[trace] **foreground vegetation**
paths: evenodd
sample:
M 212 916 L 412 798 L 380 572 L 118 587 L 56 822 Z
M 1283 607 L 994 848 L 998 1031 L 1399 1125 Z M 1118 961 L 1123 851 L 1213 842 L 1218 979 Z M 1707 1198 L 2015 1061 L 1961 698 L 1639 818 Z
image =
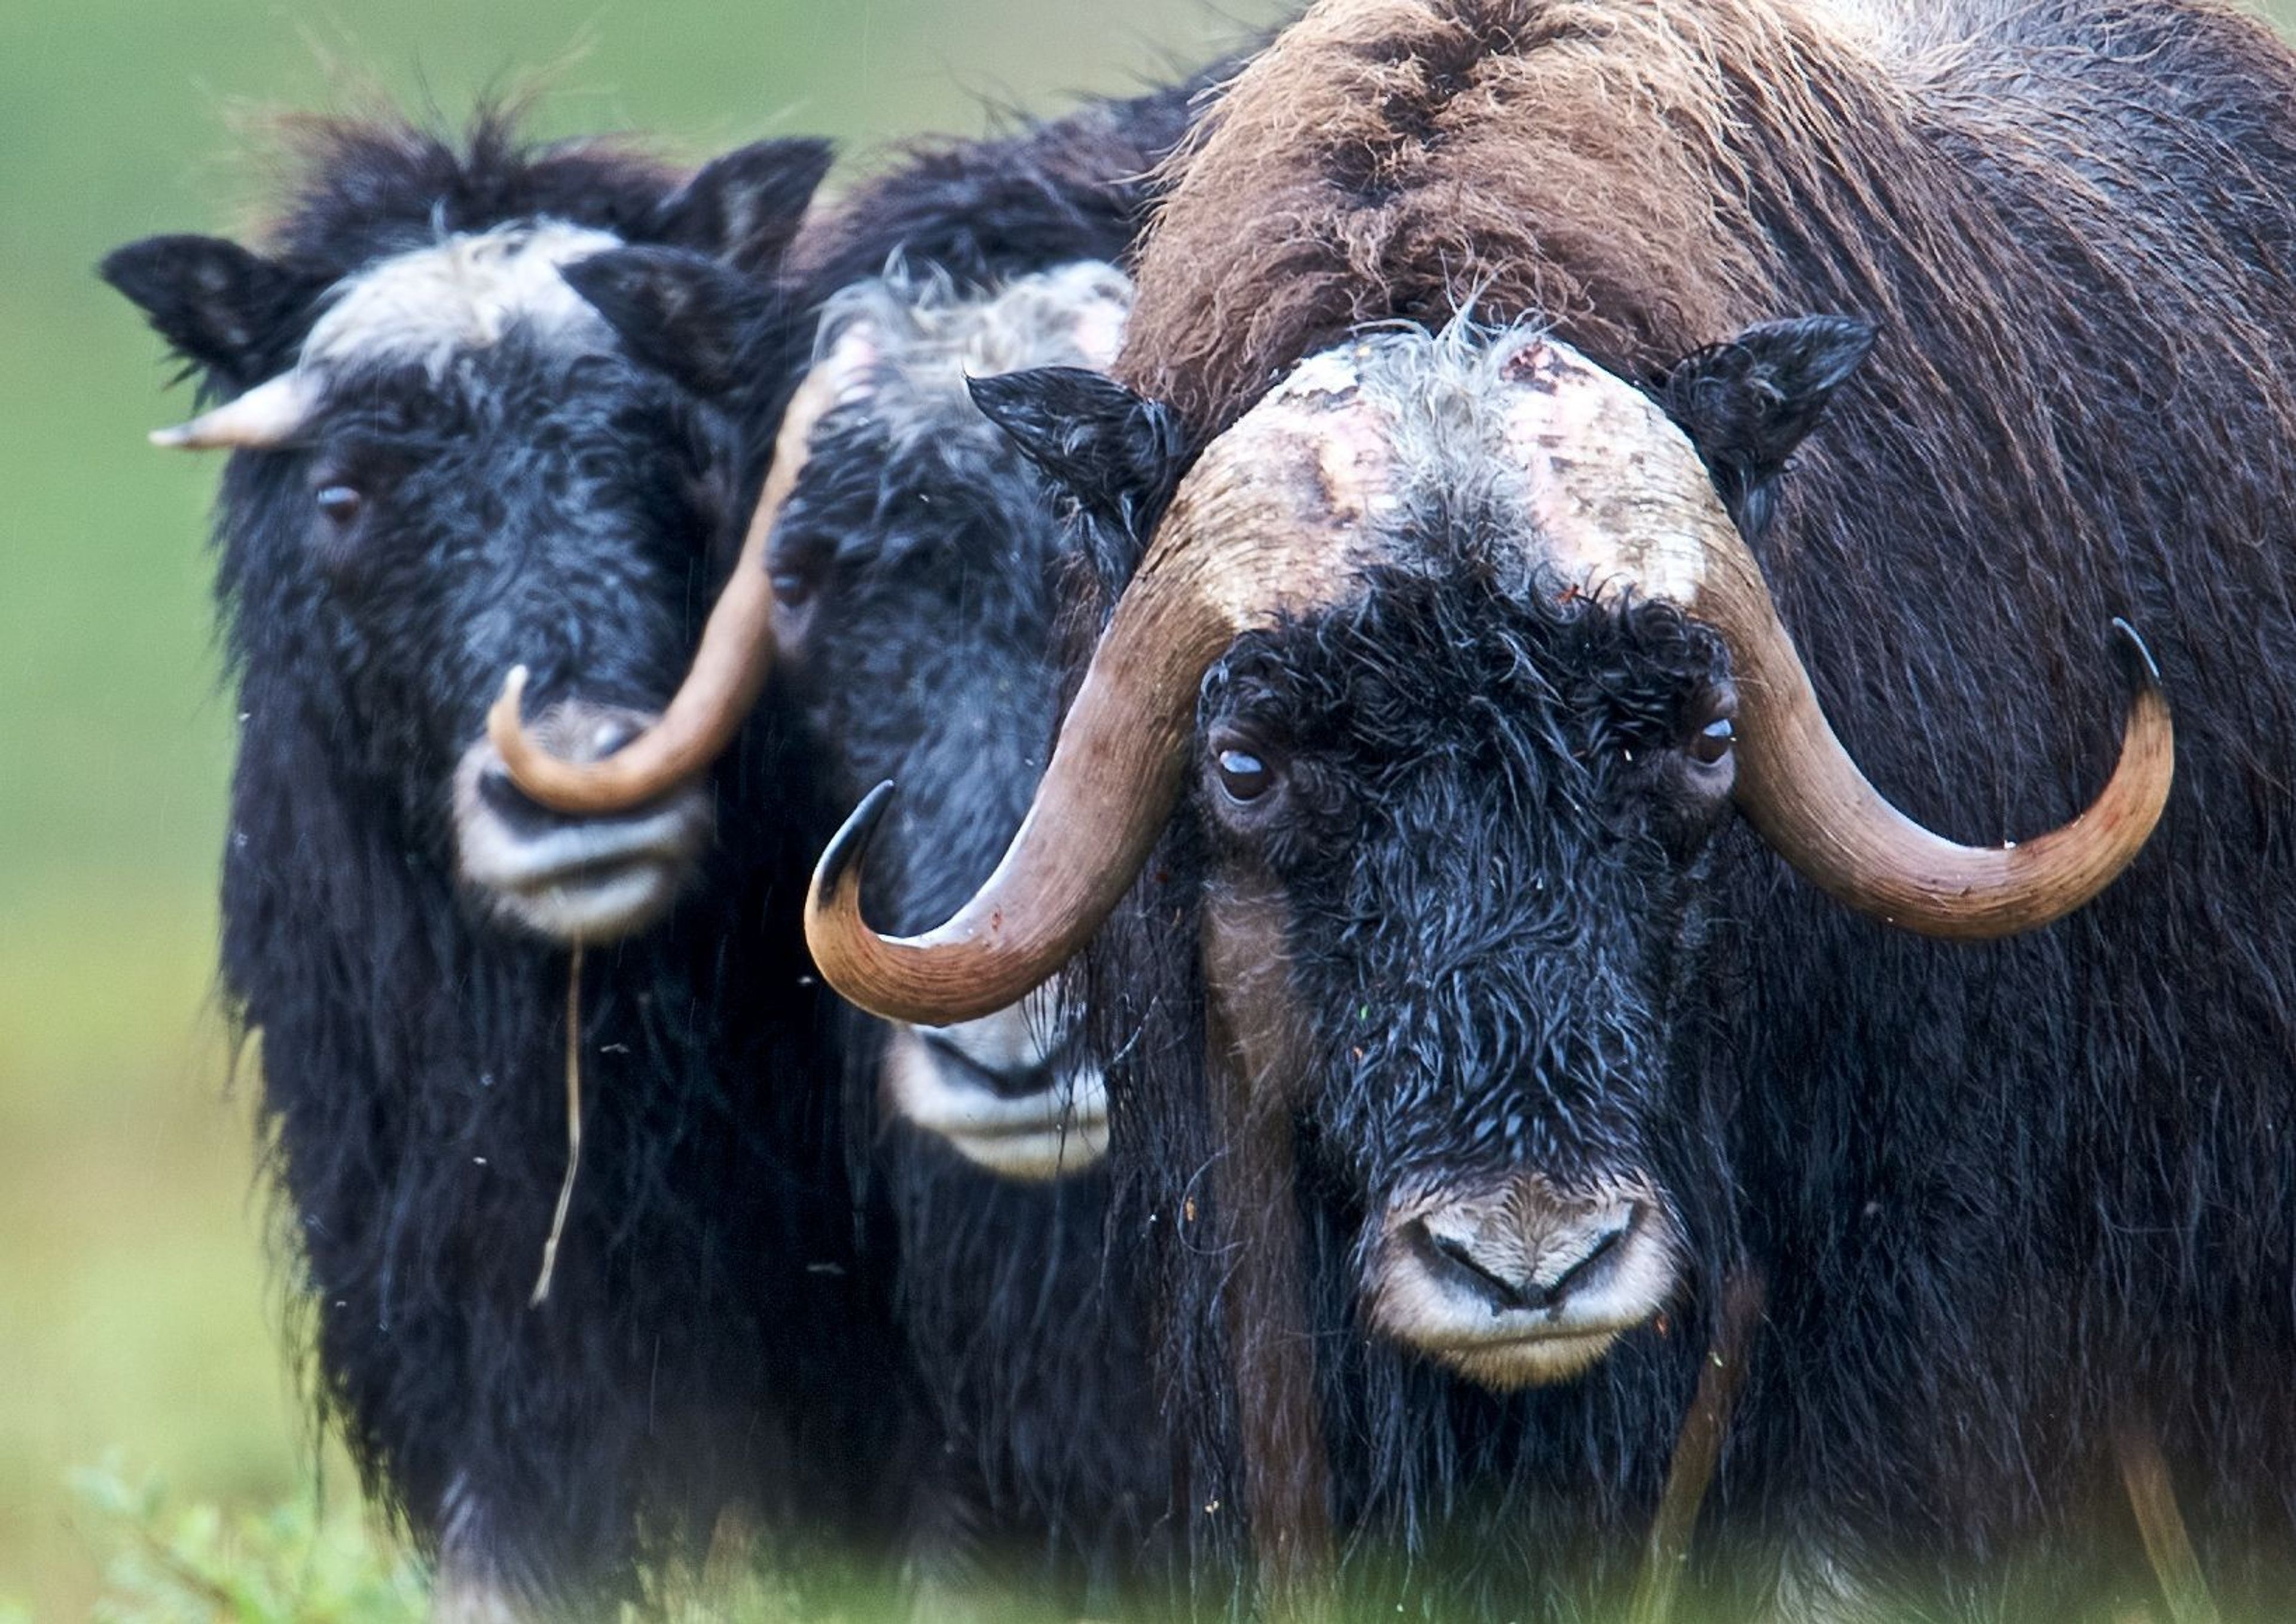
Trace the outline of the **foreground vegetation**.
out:
M 102 1589 L 89 1615 L 99 1624 L 423 1624 L 429 1599 L 424 1569 L 361 1507 L 357 1494 L 311 1489 L 266 1510 L 233 1509 L 171 1496 L 155 1477 L 130 1477 L 117 1459 L 73 1475 L 74 1521 L 102 1570 Z M 650 1620 L 673 1624 L 908 1624 L 916 1615 L 887 1575 L 862 1576 L 816 1563 L 800 1580 L 775 1579 L 721 1552 L 706 1573 L 663 1578 Z M 2187 1594 L 2173 1606 L 2139 1579 L 2066 1620 L 2054 1613 L 2028 1615 L 2047 1624 L 2219 1624 L 2206 1595 Z M 1591 1617 L 1586 1624 L 1699 1624 L 1693 1609 L 1627 1609 L 1615 1620 Z M 1058 1615 L 1000 1600 L 995 1607 L 966 1610 L 965 1619 L 995 1617 L 1013 1624 L 1053 1624 Z M 1327 1624 L 1394 1624 L 1399 1608 L 1369 1610 Z M 32 1611 L 0 1595 L 0 1624 L 32 1624 Z M 1927 1609 L 1908 1609 L 1908 1619 L 1938 1617 Z M 2013 1608 L 2001 1624 L 2018 1624 Z

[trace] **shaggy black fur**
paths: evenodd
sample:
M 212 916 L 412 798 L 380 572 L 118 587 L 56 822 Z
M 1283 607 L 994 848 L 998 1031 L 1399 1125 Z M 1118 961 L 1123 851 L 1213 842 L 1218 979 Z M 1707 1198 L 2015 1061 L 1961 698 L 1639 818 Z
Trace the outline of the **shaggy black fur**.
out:
M 2112 748 L 2121 698 L 2104 631 L 2116 612 L 2144 628 L 2178 711 L 2179 776 L 2161 832 L 2097 903 L 2046 931 L 1981 947 L 1920 940 L 1833 906 L 1732 821 L 1695 857 L 1657 861 L 1616 744 L 1710 655 L 1647 615 L 1557 617 L 1485 591 L 1467 551 L 1319 619 L 1246 639 L 1206 686 L 1202 724 L 1264 702 L 1299 765 L 1296 814 L 1261 843 L 1285 880 L 1289 946 L 1317 1084 L 1299 1116 L 1335 1500 L 1376 1595 L 1383 1552 L 1430 1558 L 1398 1599 L 1501 1617 L 1574 1605 L 1539 1579 L 1584 1530 L 1614 1562 L 1651 1509 L 1725 1260 L 1751 1256 L 1769 1276 L 1770 1312 L 1709 1514 L 1709 1567 L 1766 1566 L 1746 1604 L 1866 1608 L 1901 1586 L 1944 1606 L 1995 1607 L 2027 1561 L 2062 1564 L 2036 1592 L 2054 1610 L 2134 1546 L 2108 1440 L 2132 1412 L 2155 1422 L 2212 1579 L 2268 1612 L 2296 1544 L 2296 1200 L 2285 1101 L 2296 1038 L 2296 797 L 2280 742 L 2294 736 L 2296 370 L 2276 334 L 2296 322 L 2296 63 L 2259 29 L 2205 6 L 2113 3 L 1927 12 L 1907 30 L 1965 42 L 1948 53 L 1726 62 L 1727 117 L 1697 129 L 1741 144 L 1774 316 L 1837 309 L 1874 316 L 1881 344 L 1775 488 L 1720 453 L 1759 440 L 1756 400 L 1673 393 L 1746 520 L 1829 716 L 1879 787 L 1913 816 L 1956 838 L 1988 842 L 2059 824 L 2082 805 Z M 1574 1387 L 1490 1398 L 1358 1338 L 1348 1264 L 1371 1182 L 1426 1158 L 1469 1169 L 1516 1137 L 1568 1156 L 1613 1139 L 1624 1111 L 1688 1211 L 1694 1284 L 1669 1338 L 1640 1332 Z M 1215 1159 L 1197 930 L 1234 841 L 1201 783 L 1094 955 L 1092 1001 L 1118 1093 L 1117 1152 L 1155 1247 L 1174 1403 L 1194 1419 L 1191 1505 L 1233 1505 L 1238 1445 L 1218 1332 L 1225 1267 L 1200 1199 Z M 1513 1128 L 1493 1071 L 1570 1053 L 1613 1007 L 1634 1008 L 1633 1088 L 1596 1088 L 1546 1128 Z M 1545 49 L 1527 5 L 1457 5 L 1473 55 Z M 1192 1511 L 1209 1587 L 1242 1562 L 1241 1540 Z M 1633 311 L 1516 310 L 1495 294 L 1478 311 L 1615 332 Z M 1659 386 L 1680 347 L 1660 340 L 1615 360 Z M 1427 276 L 1482 285 L 1472 242 Z M 1554 956 L 1527 950 L 1546 908 L 1568 923 Z M 1450 543 L 1418 513 L 1414 532 L 1437 560 Z M 1782 115 L 1772 81 L 1818 97 Z M 1729 22 L 1776 8 L 1714 4 Z
M 808 645 L 795 672 L 824 746 L 824 767 L 843 807 L 887 777 L 901 787 L 893 818 L 873 844 L 871 917 L 898 930 L 940 918 L 988 873 L 1019 821 L 1049 747 L 1070 631 L 1060 605 L 1092 596 L 1085 583 L 1128 567 L 1131 559 L 1079 559 L 1042 481 L 983 421 L 876 423 L 864 406 L 827 423 L 776 544 L 777 562 L 803 562 L 816 575 Z M 991 1560 L 1027 1557 L 1077 1600 L 1134 1590 L 1167 1562 L 1173 1485 L 1150 1396 L 1136 1245 L 1105 1234 L 1106 1170 L 1036 1188 L 1001 1184 L 969 1168 L 931 1137 L 897 1122 L 884 1124 L 885 1168 L 904 1221 L 903 1316 L 951 1436 L 972 1446 L 984 1516 L 976 1535 Z M 895 264 L 983 294 L 1011 278 L 1080 260 L 1124 262 L 1156 196 L 1152 173 L 1181 138 L 1192 104 L 1234 66 L 1229 62 L 1134 99 L 1096 105 L 1003 138 L 925 147 L 846 197 L 794 252 L 817 299 Z M 879 1025 L 857 1018 L 848 1070 L 855 1111 L 877 1121 Z
M 639 1554 L 698 1551 L 726 1505 L 836 1539 L 888 1521 L 902 1493 L 904 1412 L 885 1278 L 872 1269 L 833 1090 L 792 915 L 815 819 L 781 715 L 761 714 L 719 775 L 720 821 L 738 824 L 666 924 L 590 955 L 584 992 L 585 1158 L 550 1300 L 528 1308 L 564 1162 L 565 952 L 506 933 L 456 889 L 448 781 L 510 664 L 535 667 L 534 710 L 566 696 L 657 709 L 674 688 L 747 509 L 731 417 L 625 357 L 515 332 L 445 370 L 382 366 L 335 382 L 324 410 L 293 447 L 233 457 L 217 508 L 218 585 L 243 720 L 223 878 L 223 986 L 261 1053 L 264 1113 L 308 1305 L 319 1402 L 340 1424 L 369 1484 L 465 1582 L 578 1611 L 640 1586 Z M 764 268 L 779 254 L 826 159 L 816 143 L 769 144 L 719 160 L 685 185 L 644 161 L 594 147 L 524 148 L 502 120 L 484 118 L 460 144 L 396 127 L 321 126 L 266 254 L 179 238 L 122 249 L 103 269 L 216 389 L 243 387 L 291 362 L 320 291 L 373 260 L 451 233 L 545 215 Z M 355 522 L 337 526 L 314 513 L 313 489 L 348 480 L 367 497 Z

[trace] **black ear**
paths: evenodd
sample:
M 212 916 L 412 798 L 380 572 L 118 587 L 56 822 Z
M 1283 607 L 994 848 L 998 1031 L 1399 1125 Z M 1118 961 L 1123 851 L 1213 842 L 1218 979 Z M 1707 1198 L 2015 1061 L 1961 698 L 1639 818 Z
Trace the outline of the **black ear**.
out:
M 283 370 L 323 282 L 289 270 L 226 239 L 195 235 L 161 235 L 130 243 L 108 254 L 98 267 L 98 275 L 144 311 L 152 326 L 181 357 L 209 372 L 234 393 Z
M 747 339 L 776 302 L 769 287 L 700 253 L 679 249 L 643 247 L 608 250 L 562 267 L 561 275 L 613 328 L 634 359 L 664 372 L 685 387 L 710 398 L 725 397 L 751 380 L 744 360 Z
M 1857 369 L 1873 348 L 1875 330 L 1866 321 L 1842 316 L 1816 316 L 1756 324 L 1733 339 L 1694 352 L 1672 366 L 1660 389 L 1660 403 L 1698 448 L 1726 506 L 1743 530 L 1756 534 L 1767 524 L 1773 504 L 1773 484 L 1838 388 Z
M 662 204 L 656 226 L 662 242 L 722 260 L 744 273 L 773 270 L 795 235 L 811 198 L 830 168 L 834 150 L 828 141 L 812 138 L 790 138 L 756 143 L 718 158 L 702 168 L 682 190 Z
M 978 408 L 1012 438 L 1021 453 L 1089 511 L 1136 533 L 1160 513 L 1185 463 L 1185 439 L 1177 418 L 1167 406 L 1137 395 L 1097 371 L 1078 367 L 1052 366 L 967 381 Z

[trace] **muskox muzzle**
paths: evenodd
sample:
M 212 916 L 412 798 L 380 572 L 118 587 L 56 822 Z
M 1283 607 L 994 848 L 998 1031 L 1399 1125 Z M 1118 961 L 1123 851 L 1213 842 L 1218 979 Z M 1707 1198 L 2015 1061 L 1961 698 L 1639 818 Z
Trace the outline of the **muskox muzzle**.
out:
M 524 931 L 560 943 L 603 942 L 632 934 L 659 921 L 693 879 L 713 830 L 713 805 L 707 783 L 684 784 L 635 809 L 611 816 L 574 816 L 552 809 L 524 793 L 490 738 L 480 738 L 464 752 L 455 774 L 453 811 L 458 874 L 495 915 Z M 574 762 L 605 761 L 642 734 L 653 718 L 628 709 L 568 699 L 549 708 L 532 726 L 532 736 L 556 758 Z
M 1387 1204 L 1365 1263 L 1365 1299 L 1371 1328 L 1487 1386 L 1505 1390 L 1570 1378 L 1600 1359 L 1620 1334 L 1647 1322 L 1664 1308 L 1678 1280 L 1681 1253 L 1679 1227 L 1658 1190 L 1644 1182 L 1613 1182 L 1582 1189 L 1562 1188 L 1539 1174 L 1520 1172 L 1479 1183 L 1412 1191 Z

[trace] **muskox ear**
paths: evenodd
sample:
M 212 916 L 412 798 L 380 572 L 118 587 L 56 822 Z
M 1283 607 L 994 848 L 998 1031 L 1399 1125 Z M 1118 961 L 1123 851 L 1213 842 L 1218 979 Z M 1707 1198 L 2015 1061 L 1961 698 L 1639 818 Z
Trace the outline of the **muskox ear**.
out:
M 769 287 L 702 254 L 678 249 L 644 247 L 609 250 L 562 266 L 560 274 L 612 327 L 633 359 L 666 373 L 682 385 L 710 398 L 730 395 L 748 379 L 747 339 L 776 303 Z
M 1733 339 L 1693 352 L 1670 368 L 1659 390 L 1661 404 L 1698 448 L 1726 506 L 1743 531 L 1756 534 L 1767 524 L 1774 504 L 1774 483 L 1837 389 L 1864 362 L 1874 341 L 1872 324 L 1846 316 L 1818 316 L 1756 324 Z
M 1099 372 L 1078 367 L 1052 366 L 967 381 L 980 409 L 1010 436 L 1022 454 L 1087 510 L 1138 537 L 1160 512 L 1185 465 L 1185 442 L 1177 416 L 1168 407 L 1136 394 Z
M 722 260 L 741 272 L 759 273 L 775 269 L 798 230 L 812 196 L 831 167 L 834 150 L 828 141 L 812 138 L 789 138 L 759 142 L 719 157 L 703 167 L 683 189 L 662 203 L 656 226 L 661 242 Z
M 232 392 L 242 390 L 284 369 L 324 281 L 288 269 L 225 239 L 197 235 L 161 235 L 127 244 L 104 257 L 97 274 L 144 311 L 148 320 L 176 352 Z

